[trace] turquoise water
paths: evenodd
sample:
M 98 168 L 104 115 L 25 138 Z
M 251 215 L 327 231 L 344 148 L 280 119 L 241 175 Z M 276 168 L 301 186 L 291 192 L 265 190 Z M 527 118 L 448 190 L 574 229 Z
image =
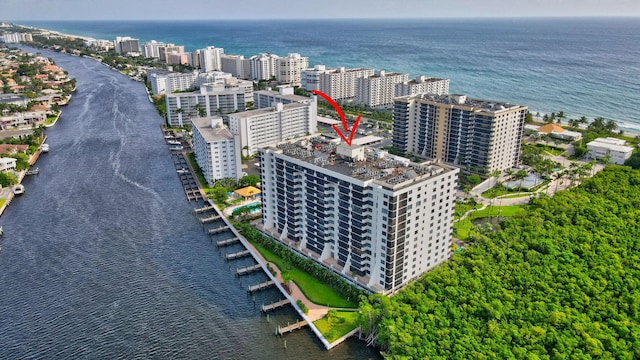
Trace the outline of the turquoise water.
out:
M 529 106 L 532 112 L 564 111 L 567 115 L 577 117 L 584 115 L 591 119 L 598 116 L 616 120 L 622 129 L 640 132 L 640 122 L 636 109 L 640 108 L 640 18 L 583 18 L 571 19 L 556 18 L 552 19 L 412 20 L 373 20 L 205 21 L 31 22 L 26 24 L 89 37 L 113 39 L 117 36 L 135 36 L 143 42 L 152 39 L 184 45 L 188 51 L 211 45 L 224 48 L 226 53 L 250 56 L 260 52 L 270 52 L 282 55 L 295 51 L 310 58 L 310 65 L 324 64 L 328 66 L 367 67 L 408 73 L 412 76 L 421 75 L 449 78 L 451 92 L 463 93 L 473 97 L 505 101 Z

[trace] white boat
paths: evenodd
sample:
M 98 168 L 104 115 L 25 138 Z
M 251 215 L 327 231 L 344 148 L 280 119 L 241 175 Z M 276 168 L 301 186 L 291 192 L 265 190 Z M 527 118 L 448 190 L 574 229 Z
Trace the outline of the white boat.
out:
M 183 174 L 188 173 L 188 170 L 183 168 L 179 169 L 176 170 L 178 174 Z
M 181 145 L 181 142 L 176 140 L 169 140 L 166 142 L 170 145 Z
M 42 144 L 40 149 L 41 149 L 42 154 L 43 153 L 45 153 L 49 152 L 49 145 L 47 144 Z
M 20 195 L 24 194 L 25 190 L 24 186 L 21 184 L 17 184 L 13 189 L 13 193 L 16 195 Z

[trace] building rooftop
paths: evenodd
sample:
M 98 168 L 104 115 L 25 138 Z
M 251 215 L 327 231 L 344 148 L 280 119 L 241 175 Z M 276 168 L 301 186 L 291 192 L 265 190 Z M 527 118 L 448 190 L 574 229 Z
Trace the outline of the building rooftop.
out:
M 232 133 L 222 124 L 222 118 L 204 117 L 202 118 L 193 118 L 191 119 L 193 126 L 195 126 L 207 142 L 223 141 L 233 139 L 234 137 Z M 216 123 L 216 125 L 212 127 L 212 123 Z
M 410 95 L 398 98 L 401 99 L 415 99 L 434 102 L 444 104 L 462 106 L 473 110 L 497 113 L 522 107 L 521 105 L 516 105 L 505 102 L 489 100 L 485 100 L 470 98 L 464 95 L 458 94 L 439 95 L 423 93 L 423 94 Z
M 587 146 L 598 147 L 607 149 L 611 151 L 621 152 L 626 153 L 631 152 L 635 149 L 633 147 L 622 145 L 610 140 L 610 138 L 599 138 L 587 143 Z M 625 143 L 624 141 L 623 139 L 623 143 Z
M 277 107 L 270 107 L 266 108 L 257 109 L 238 113 L 229 114 L 230 117 L 241 118 L 248 118 L 264 114 L 272 113 L 277 111 Z M 308 107 L 308 104 L 300 103 L 295 103 L 283 104 L 279 103 L 278 105 L 282 105 L 282 110 L 287 110 L 304 107 Z
M 311 98 L 303 96 L 292 94 L 282 94 L 282 92 L 271 90 L 261 90 L 259 91 L 254 91 L 254 95 L 257 94 L 259 95 L 272 96 L 284 99 L 295 102 L 311 101 Z
M 316 137 L 309 136 L 292 141 L 287 141 L 265 147 L 267 149 L 275 150 L 289 157 L 294 158 L 361 181 L 371 181 L 391 190 L 396 190 L 435 176 L 456 170 L 433 160 L 421 163 L 413 163 L 408 159 L 386 153 L 388 152 L 357 145 L 349 146 L 338 140 L 330 140 L 322 136 Z

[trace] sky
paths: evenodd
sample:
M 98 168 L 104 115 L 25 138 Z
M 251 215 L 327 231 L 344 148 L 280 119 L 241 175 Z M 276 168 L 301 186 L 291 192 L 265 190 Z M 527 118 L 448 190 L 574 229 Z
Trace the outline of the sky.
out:
M 613 16 L 640 16 L 640 0 L 457 0 L 453 1 L 433 0 L 312 0 L 272 1 L 264 0 L 189 0 L 184 2 L 170 0 L 1 0 L 0 17 L 1 21 L 34 20 L 158 20 L 174 19 L 178 20 L 205 19 L 295 19 L 318 18 L 463 18 L 486 17 Z

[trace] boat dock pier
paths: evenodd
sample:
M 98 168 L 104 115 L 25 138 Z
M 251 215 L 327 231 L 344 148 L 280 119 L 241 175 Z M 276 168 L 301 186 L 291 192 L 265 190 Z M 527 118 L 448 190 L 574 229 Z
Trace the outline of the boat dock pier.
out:
M 209 217 L 203 218 L 201 218 L 200 221 L 203 224 L 207 223 L 212 222 L 221 218 L 222 217 L 218 215 L 214 215 Z M 224 228 L 228 229 L 228 226 L 224 226 Z
M 284 299 L 271 304 L 265 305 L 261 305 L 261 311 L 265 313 L 291 303 L 292 302 L 288 299 Z
M 217 241 L 216 245 L 218 246 L 216 247 L 222 247 L 230 245 L 235 243 L 239 241 L 239 238 L 235 237 L 233 238 L 222 240 Z
M 213 228 L 208 230 L 208 234 L 211 235 L 213 235 L 227 230 L 230 228 L 227 226 L 220 226 L 222 227 Z
M 281 327 L 279 325 L 276 332 L 278 333 L 276 334 L 281 336 L 286 333 L 296 330 L 308 325 L 308 323 L 305 319 L 290 325 L 289 324 L 285 327 Z
M 236 274 L 238 276 L 240 276 L 245 275 L 258 270 L 261 269 L 262 265 L 260 264 L 255 264 L 255 265 L 243 268 L 237 269 Z
M 249 250 L 245 250 L 235 253 L 230 253 L 226 254 L 226 261 L 238 259 L 243 257 L 248 256 L 251 254 Z
M 215 211 L 215 206 L 211 205 L 213 206 L 208 206 L 201 208 L 197 208 L 193 210 L 195 214 L 198 214 L 211 211 Z
M 249 285 L 248 288 L 248 292 L 251 293 L 258 291 L 260 291 L 269 287 L 275 285 L 275 282 L 272 280 L 270 280 L 265 282 L 254 285 Z

